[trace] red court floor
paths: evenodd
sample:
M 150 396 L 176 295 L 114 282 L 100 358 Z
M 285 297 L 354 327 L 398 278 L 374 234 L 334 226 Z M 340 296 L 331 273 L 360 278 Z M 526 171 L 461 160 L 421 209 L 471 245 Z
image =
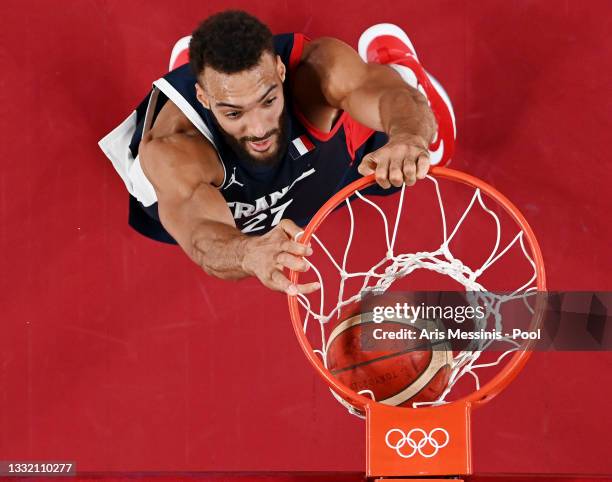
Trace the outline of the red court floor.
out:
M 273 2 L 269 1 L 7 0 L 0 3 L 0 88 L 0 220 L 0 460 L 74 460 L 80 472 L 109 474 L 247 472 L 252 475 L 215 480 L 272 480 L 252 473 L 289 472 L 350 472 L 333 480 L 359 480 L 364 469 L 364 423 L 346 414 L 306 363 L 290 326 L 285 297 L 265 290 L 256 281 L 224 282 L 205 276 L 177 248 L 155 244 L 127 227 L 127 192 L 96 143 L 141 101 L 153 81 L 164 74 L 172 44 L 210 13 L 229 7 L 245 8 L 269 24 L 274 32 L 297 31 L 312 37 L 335 36 L 354 46 L 361 32 L 374 22 L 391 21 L 407 30 L 425 67 L 444 85 L 454 104 L 458 127 L 457 150 L 452 166 L 482 178 L 506 194 L 524 212 L 538 236 L 545 258 L 550 290 L 612 290 L 610 246 L 611 125 L 612 3 L 608 0 L 482 0 Z M 612 353 L 605 352 L 536 353 L 518 379 L 494 401 L 474 413 L 474 467 L 476 474 L 612 474 L 610 450 Z M 303 480 L 287 474 L 279 480 Z

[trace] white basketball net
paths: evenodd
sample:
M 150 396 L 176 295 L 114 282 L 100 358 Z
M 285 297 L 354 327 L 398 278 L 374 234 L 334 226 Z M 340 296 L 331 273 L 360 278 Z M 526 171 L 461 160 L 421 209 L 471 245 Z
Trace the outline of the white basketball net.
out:
M 396 241 L 405 196 L 406 186 L 401 189 L 394 223 L 391 227 L 384 212 L 375 202 L 356 191 L 355 195 L 364 202 L 372 206 L 381 216 L 384 224 L 386 244 L 386 255 L 365 272 L 349 272 L 346 268 L 356 226 L 353 210 L 348 199 L 344 201 L 350 217 L 350 230 L 342 259 L 337 261 L 316 235 L 312 235 L 313 240 L 323 251 L 340 275 L 339 291 L 334 295 L 336 303 L 334 307 L 324 312 L 326 294 L 324 281 L 319 270 L 311 261 L 307 261 L 317 277 L 321 287 L 314 297 L 318 297 L 318 311 L 308 296 L 298 295 L 298 301 L 304 309 L 303 328 L 306 334 L 311 320 L 316 320 L 320 330 L 321 346 L 315 350 L 327 368 L 326 355 L 327 337 L 325 328 L 329 321 L 340 316 L 342 309 L 356 302 L 367 292 L 384 293 L 397 281 L 420 269 L 430 270 L 450 277 L 465 287 L 470 304 L 483 306 L 486 315 L 479 320 L 474 318 L 475 330 L 493 328 L 501 332 L 502 326 L 501 305 L 507 301 L 522 298 L 531 315 L 535 312 L 527 302 L 527 297 L 536 293 L 536 265 L 525 247 L 524 233 L 521 229 L 505 246 L 501 246 L 501 224 L 498 215 L 488 208 L 483 200 L 480 189 L 476 188 L 470 202 L 450 233 L 447 222 L 438 180 L 431 176 L 426 177 L 434 185 L 442 221 L 442 242 L 436 251 L 408 253 L 397 252 Z M 452 362 L 449 383 L 438 399 L 431 402 L 414 403 L 413 406 L 444 404 L 458 381 L 467 375 L 473 377 L 475 390 L 480 389 L 481 383 L 477 370 L 498 365 L 508 356 L 518 350 L 521 345 L 520 341 L 503 336 L 501 340 L 472 340 L 466 350 L 456 353 Z M 493 220 L 497 230 L 496 241 L 487 259 L 482 265 L 475 267 L 468 266 L 454 256 L 449 245 L 472 209 L 477 203 Z M 479 280 L 483 274 L 504 256 L 517 242 L 533 270 L 531 276 L 520 286 L 507 294 L 501 295 L 488 292 Z M 486 363 L 477 363 L 482 353 L 493 343 L 503 343 L 505 347 L 494 361 Z M 353 278 L 362 278 L 361 289 L 354 294 L 345 293 L 346 282 Z M 351 413 L 361 416 L 359 412 L 332 391 L 335 397 L 348 408 Z M 369 390 L 362 390 L 359 394 L 374 398 L 374 394 Z

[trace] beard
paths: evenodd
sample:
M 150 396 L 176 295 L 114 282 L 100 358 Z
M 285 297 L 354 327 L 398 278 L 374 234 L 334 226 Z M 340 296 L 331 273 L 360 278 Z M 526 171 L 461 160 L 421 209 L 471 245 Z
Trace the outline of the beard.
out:
M 250 136 L 237 138 L 225 131 L 217 121 L 216 117 L 213 114 L 214 123 L 221 133 L 225 142 L 233 152 L 237 155 L 240 160 L 244 160 L 256 166 L 275 166 L 281 161 L 287 151 L 288 143 L 287 135 L 288 129 L 288 116 L 286 106 L 284 106 L 278 120 L 278 127 L 268 132 L 262 137 L 254 137 Z M 246 142 L 260 142 L 268 139 L 271 137 L 276 137 L 276 148 L 274 151 L 261 156 L 253 156 L 249 151 Z

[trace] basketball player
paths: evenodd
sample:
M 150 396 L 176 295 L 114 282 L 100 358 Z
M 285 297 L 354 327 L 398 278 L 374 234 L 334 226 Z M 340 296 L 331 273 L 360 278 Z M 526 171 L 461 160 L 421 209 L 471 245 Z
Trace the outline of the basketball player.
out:
M 306 271 L 311 248 L 295 242 L 296 235 L 325 201 L 344 186 L 363 175 L 375 173 L 378 185 L 384 189 L 412 184 L 425 177 L 432 162 L 445 163 L 451 155 L 455 134 L 452 108 L 441 88 L 421 67 L 408 37 L 397 27 L 387 24 L 372 27 L 361 38 L 360 52 L 368 64 L 348 45 L 331 37 L 311 41 L 300 34 L 273 35 L 258 19 L 242 11 L 226 11 L 207 18 L 193 33 L 189 46 L 189 64 L 178 67 L 154 83 L 152 91 L 126 120 L 99 143 L 130 191 L 130 225 L 141 233 L 156 240 L 179 244 L 188 256 L 209 274 L 226 280 L 255 276 L 267 287 L 293 295 L 318 290 L 318 283 L 293 286 L 283 273 L 283 268 Z

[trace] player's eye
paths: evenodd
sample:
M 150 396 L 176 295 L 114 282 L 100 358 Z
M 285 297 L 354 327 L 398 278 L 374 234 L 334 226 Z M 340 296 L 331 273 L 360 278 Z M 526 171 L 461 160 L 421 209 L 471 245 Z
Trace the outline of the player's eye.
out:
M 240 117 L 240 113 L 238 112 L 227 112 L 226 114 L 225 112 L 225 117 L 229 118 L 230 119 L 236 119 Z
M 275 102 L 276 98 L 277 97 L 273 97 L 268 99 L 264 102 L 264 105 L 269 106 L 270 106 Z

